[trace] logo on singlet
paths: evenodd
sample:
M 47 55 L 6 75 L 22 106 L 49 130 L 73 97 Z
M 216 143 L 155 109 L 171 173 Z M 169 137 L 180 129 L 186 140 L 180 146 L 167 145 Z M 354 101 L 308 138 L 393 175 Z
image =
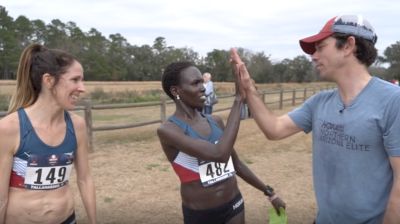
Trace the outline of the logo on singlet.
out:
M 58 161 L 58 157 L 57 156 L 53 154 L 53 155 L 50 156 L 49 160 L 49 164 L 54 166 L 55 165 L 56 165 Z

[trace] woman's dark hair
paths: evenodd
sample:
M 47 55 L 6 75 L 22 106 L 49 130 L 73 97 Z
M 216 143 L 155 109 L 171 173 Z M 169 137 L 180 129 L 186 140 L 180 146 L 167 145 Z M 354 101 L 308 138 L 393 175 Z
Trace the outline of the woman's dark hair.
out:
M 185 69 L 189 67 L 195 66 L 195 64 L 191 62 L 187 61 L 183 61 L 181 62 L 175 62 L 170 64 L 166 67 L 162 76 L 162 87 L 165 93 L 172 99 L 174 99 L 174 97 L 170 91 L 171 86 L 175 86 L 180 84 L 181 72 Z
M 353 36 L 355 39 L 355 41 L 357 49 L 355 53 L 355 55 L 360 62 L 368 67 L 376 60 L 377 56 L 377 50 L 375 47 L 373 42 L 356 36 Z M 344 34 L 340 33 L 336 33 L 332 35 L 336 40 L 336 47 L 339 49 L 343 48 L 349 36 L 353 35 Z

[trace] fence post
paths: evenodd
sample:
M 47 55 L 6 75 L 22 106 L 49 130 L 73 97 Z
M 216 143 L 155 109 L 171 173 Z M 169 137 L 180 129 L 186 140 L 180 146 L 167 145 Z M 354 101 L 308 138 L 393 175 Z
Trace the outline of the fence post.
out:
M 87 131 L 89 148 L 89 152 L 93 152 L 93 131 L 92 116 L 91 105 L 92 107 L 91 98 L 86 98 L 83 100 L 84 108 L 84 114 L 85 122 L 87 127 Z
M 281 87 L 280 92 L 279 108 L 280 110 L 283 109 L 283 95 L 284 91 Z
M 160 102 L 160 118 L 162 122 L 166 121 L 166 97 L 162 92 L 160 95 L 161 104 Z
M 292 106 L 294 106 L 296 101 L 296 89 L 293 89 L 292 98 Z
M 307 88 L 304 89 L 303 102 L 305 102 L 307 98 Z

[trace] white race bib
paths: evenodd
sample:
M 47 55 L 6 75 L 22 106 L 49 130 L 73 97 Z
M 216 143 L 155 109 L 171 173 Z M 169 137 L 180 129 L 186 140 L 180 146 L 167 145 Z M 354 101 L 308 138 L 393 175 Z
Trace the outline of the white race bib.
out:
M 28 160 L 25 175 L 25 181 L 24 179 L 25 188 L 29 189 L 38 190 L 46 190 L 55 189 L 63 186 L 67 184 L 72 170 L 73 164 L 73 153 L 65 153 L 63 154 L 54 154 L 45 156 L 31 155 Z
M 232 160 L 232 157 L 230 157 L 227 163 L 213 162 L 199 161 L 199 172 L 201 181 L 203 186 L 207 187 L 231 177 L 235 174 L 235 171 Z
M 45 190 L 58 188 L 64 186 L 68 182 L 69 178 L 72 168 L 72 164 L 63 166 L 43 167 L 27 167 L 25 179 L 24 183 L 27 189 Z

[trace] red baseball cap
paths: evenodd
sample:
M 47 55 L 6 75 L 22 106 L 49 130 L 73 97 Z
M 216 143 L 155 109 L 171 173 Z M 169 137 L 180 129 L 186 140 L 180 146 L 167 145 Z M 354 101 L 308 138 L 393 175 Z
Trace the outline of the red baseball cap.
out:
M 377 40 L 377 36 L 373 28 L 369 22 L 360 15 L 344 15 L 340 16 L 337 16 L 330 19 L 324 26 L 318 34 L 305 38 L 300 40 L 300 45 L 303 51 L 308 54 L 313 54 L 315 51 L 315 43 L 327 38 L 333 34 L 336 33 L 348 34 L 354 36 L 360 37 L 370 41 L 375 44 Z

